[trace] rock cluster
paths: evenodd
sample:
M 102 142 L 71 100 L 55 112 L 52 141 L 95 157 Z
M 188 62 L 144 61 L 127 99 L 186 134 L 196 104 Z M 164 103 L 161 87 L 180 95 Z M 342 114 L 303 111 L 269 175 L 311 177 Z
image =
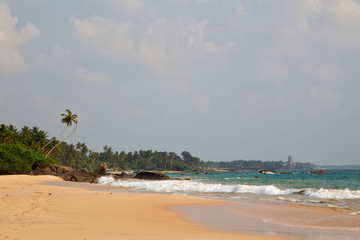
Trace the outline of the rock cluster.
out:
M 126 172 L 111 174 L 107 173 L 107 167 L 106 163 L 101 164 L 95 171 L 94 173 L 90 172 L 86 169 L 76 170 L 69 167 L 57 165 L 52 163 L 48 163 L 37 167 L 32 174 L 35 175 L 49 175 L 58 176 L 62 178 L 66 181 L 85 182 L 96 183 L 98 178 L 102 176 L 113 176 L 117 180 L 123 180 L 133 178 L 147 180 L 168 180 L 172 178 L 164 174 L 155 172 L 141 172 L 135 175 L 124 173 Z
M 137 174 L 134 178 L 138 179 L 155 180 L 167 180 L 171 179 L 170 177 L 164 174 L 153 172 L 141 172 Z
M 104 173 L 103 169 L 96 171 L 94 172 L 96 173 L 92 173 L 85 169 L 76 170 L 69 167 L 63 166 L 58 165 L 53 163 L 48 163 L 37 167 L 33 172 L 34 175 L 49 175 L 58 176 L 62 178 L 66 181 L 85 182 L 95 183 L 97 180 L 97 178 L 101 176 L 106 174 L 106 167 Z M 102 169 L 103 166 L 98 167 Z M 103 173 L 105 174 L 99 174 L 99 172 Z
M 130 174 L 123 172 L 121 174 L 117 173 L 111 175 L 115 178 L 113 179 L 120 180 L 118 179 L 124 180 L 134 178 L 134 175 L 132 174 Z

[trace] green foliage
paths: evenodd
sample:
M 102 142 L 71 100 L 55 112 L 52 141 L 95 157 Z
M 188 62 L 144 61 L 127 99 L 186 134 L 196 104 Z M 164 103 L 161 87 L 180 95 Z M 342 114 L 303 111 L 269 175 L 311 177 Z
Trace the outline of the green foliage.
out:
M 28 173 L 35 169 L 38 166 L 47 163 L 51 163 L 55 160 L 47 159 L 42 155 L 40 153 L 33 150 L 24 148 L 18 144 L 0 144 L 0 174 L 21 174 Z
M 53 138 L 48 138 L 47 133 L 41 130 L 37 127 L 30 128 L 25 125 L 19 132 L 14 125 L 0 124 L 0 143 L 2 147 L 0 154 L 0 174 L 13 173 L 25 173 L 31 171 L 31 167 L 46 161 L 52 161 L 42 156 L 54 147 L 51 157 L 60 164 L 77 169 L 85 168 L 93 172 L 102 162 L 106 162 L 108 167 L 119 170 L 173 170 L 180 171 L 207 168 L 242 170 L 271 169 L 283 169 L 287 165 L 282 161 L 238 160 L 227 162 L 203 162 L 197 157 L 192 156 L 189 152 L 183 151 L 180 156 L 173 152 L 161 152 L 150 150 L 142 150 L 133 152 L 115 151 L 109 146 L 105 145 L 102 152 L 94 152 L 89 149 L 85 143 L 69 144 L 65 141 L 57 146 L 59 142 Z M 310 163 L 295 163 L 295 167 L 301 169 L 315 167 Z M 65 117 L 72 114 L 68 111 L 68 115 L 63 114 Z M 71 120 L 68 116 L 69 126 Z
M 286 169 L 287 167 L 287 163 L 283 162 L 282 160 L 278 161 L 272 161 L 250 160 L 233 160 L 235 161 L 231 161 L 225 162 L 224 161 L 218 162 L 205 162 L 204 165 L 205 168 L 228 169 L 226 170 L 252 170 L 269 169 L 273 170 Z M 311 169 L 315 167 L 315 165 L 311 163 L 302 163 L 298 162 L 296 163 L 295 164 L 295 168 L 298 169 Z

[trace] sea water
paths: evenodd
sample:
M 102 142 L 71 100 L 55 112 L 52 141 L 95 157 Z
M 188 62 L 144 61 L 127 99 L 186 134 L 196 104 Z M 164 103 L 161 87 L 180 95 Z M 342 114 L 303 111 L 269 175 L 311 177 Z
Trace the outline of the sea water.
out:
M 214 173 L 210 174 L 200 173 L 193 175 L 195 173 L 189 173 L 185 176 L 178 174 L 167 174 L 173 178 L 178 178 L 185 177 L 191 180 L 172 180 L 160 181 L 138 180 L 134 179 L 130 180 L 119 180 L 115 181 L 112 177 L 103 177 L 98 180 L 102 184 L 109 184 L 116 187 L 129 187 L 137 191 L 179 194 L 229 200 L 234 200 L 247 199 L 257 201 L 284 202 L 308 205 L 318 205 L 342 209 L 347 211 L 353 215 L 360 215 L 360 170 L 327 170 L 328 174 L 312 174 L 306 170 L 292 170 L 290 174 L 262 174 L 252 171 L 226 172 L 219 174 Z

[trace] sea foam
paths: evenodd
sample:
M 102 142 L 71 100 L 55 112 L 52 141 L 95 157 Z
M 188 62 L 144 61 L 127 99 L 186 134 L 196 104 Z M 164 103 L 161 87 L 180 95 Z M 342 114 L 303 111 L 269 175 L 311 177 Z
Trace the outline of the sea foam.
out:
M 255 185 L 233 184 L 209 183 L 194 181 L 169 180 L 163 181 L 135 180 L 121 180 L 115 181 L 113 177 L 109 176 L 99 178 L 99 184 L 108 184 L 115 187 L 128 187 L 138 190 L 154 192 L 175 193 L 189 194 L 194 193 L 211 193 L 242 194 L 240 193 L 248 194 L 271 195 L 287 195 L 300 193 L 303 195 L 320 199 L 334 199 L 338 200 L 349 199 L 360 199 L 360 190 L 338 189 L 326 189 L 322 188 L 318 189 L 305 189 L 305 190 L 290 188 L 281 189 L 273 185 Z
M 325 199 L 339 199 L 337 200 L 346 199 L 360 199 L 360 190 L 339 189 L 327 189 L 322 188 L 318 189 L 306 189 L 304 193 L 304 195 L 307 195 L 313 197 Z
M 235 185 L 215 183 L 208 183 L 192 181 L 169 180 L 163 181 L 156 181 L 136 180 L 116 181 L 111 177 L 102 177 L 98 180 L 100 184 L 109 184 L 115 187 L 128 187 L 133 188 L 139 190 L 143 190 L 155 192 L 160 192 L 173 193 L 177 192 L 194 193 L 248 193 L 270 195 L 284 195 L 293 193 L 299 190 L 289 189 L 280 189 L 273 185 Z

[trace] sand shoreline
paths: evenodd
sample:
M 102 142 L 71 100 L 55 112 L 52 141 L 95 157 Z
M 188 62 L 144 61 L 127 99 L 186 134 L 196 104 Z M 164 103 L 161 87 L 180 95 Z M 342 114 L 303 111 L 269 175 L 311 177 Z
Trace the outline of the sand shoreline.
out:
M 312 225 L 316 224 L 324 226 L 360 226 L 359 217 L 349 218 L 345 215 L 330 209 L 280 205 L 274 206 L 270 204 L 260 205 L 249 202 L 243 202 L 231 203 L 224 201 L 177 195 L 148 193 L 125 193 L 116 188 L 85 183 L 66 182 L 54 176 L 41 176 L 12 175 L 8 176 L 0 176 L 0 239 L 130 239 L 219 239 L 223 238 L 232 239 L 312 239 L 313 233 L 325 240 L 328 233 L 335 233 L 331 231 L 320 232 L 307 229 L 308 235 L 295 234 L 298 230 L 302 232 L 304 228 L 295 227 L 285 228 L 278 228 L 289 223 L 300 225 L 307 222 L 309 218 L 313 219 Z M 341 236 L 350 236 L 345 239 L 359 239 L 347 233 L 336 231 Z M 272 237 L 262 236 L 264 234 L 272 235 Z M 265 222 L 270 220 L 270 225 Z M 271 220 L 272 215 L 276 216 Z
M 246 240 L 261 239 L 282 239 L 275 237 L 269 237 L 246 234 L 230 233 L 206 229 L 199 224 L 185 220 L 179 213 L 169 210 L 173 206 L 218 204 L 220 201 L 192 197 L 163 194 L 149 194 L 123 193 L 94 190 L 90 191 L 82 187 L 71 187 L 42 184 L 47 181 L 62 182 L 63 180 L 53 176 L 42 176 L 10 175 L 8 176 L 0 176 L 0 239 L 87 239 L 169 239 L 242 239 Z

